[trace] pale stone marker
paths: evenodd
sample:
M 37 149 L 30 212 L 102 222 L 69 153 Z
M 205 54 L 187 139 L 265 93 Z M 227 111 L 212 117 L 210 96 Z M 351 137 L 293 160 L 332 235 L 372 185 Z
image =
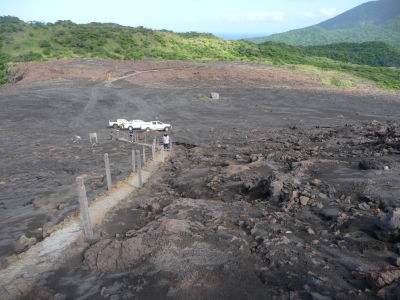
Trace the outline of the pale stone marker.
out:
M 136 164 L 135 151 L 136 150 L 132 149 L 132 172 L 136 172 Z
M 142 178 L 141 161 L 141 157 L 140 150 L 136 150 L 136 156 L 137 162 L 138 184 L 139 187 L 142 187 Z
M 152 149 L 152 159 L 154 162 L 155 158 L 156 144 L 156 139 L 154 136 L 153 140 Z
M 81 216 L 83 225 L 84 233 L 86 237 L 87 240 L 93 240 L 93 230 L 90 218 L 88 206 L 88 201 L 83 177 L 80 176 L 76 178 L 77 185 L 77 189 L 80 206 Z
M 164 162 L 165 161 L 165 157 L 164 146 L 162 146 L 161 149 L 161 161 Z

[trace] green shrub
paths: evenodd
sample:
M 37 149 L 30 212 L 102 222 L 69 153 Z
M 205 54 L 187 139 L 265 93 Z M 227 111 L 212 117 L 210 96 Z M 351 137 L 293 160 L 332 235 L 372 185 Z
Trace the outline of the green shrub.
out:
M 17 24 L 22 23 L 24 22 L 17 17 L 11 16 L 1 16 L 0 19 L 0 24 L 3 23 L 12 23 Z
M 42 48 L 51 48 L 51 45 L 49 41 L 45 40 L 41 40 L 39 43 L 39 47 Z
M 32 52 L 31 50 L 30 52 L 22 54 L 14 58 L 15 61 L 20 62 L 41 61 L 43 57 L 40 53 Z
M 3 84 L 8 82 L 7 74 L 8 70 L 7 65 L 8 57 L 5 55 L 0 55 L 0 84 Z
M 124 56 L 124 60 L 139 60 L 143 59 L 144 55 L 142 51 L 138 50 L 136 50 L 128 53 Z
M 336 77 L 332 77 L 330 81 L 331 84 L 337 86 L 343 86 L 342 82 L 338 79 Z
M 65 35 L 65 31 L 63 30 L 59 30 L 54 33 L 54 34 L 56 37 L 60 37 Z
M 144 40 L 142 43 L 142 46 L 145 48 L 149 48 L 150 46 L 150 42 L 148 40 Z

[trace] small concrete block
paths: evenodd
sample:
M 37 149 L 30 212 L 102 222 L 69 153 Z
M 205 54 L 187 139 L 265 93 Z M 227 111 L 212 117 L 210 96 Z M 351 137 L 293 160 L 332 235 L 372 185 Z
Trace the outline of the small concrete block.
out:
M 220 98 L 219 93 L 212 92 L 210 98 L 211 96 L 211 99 L 215 100 L 219 100 Z

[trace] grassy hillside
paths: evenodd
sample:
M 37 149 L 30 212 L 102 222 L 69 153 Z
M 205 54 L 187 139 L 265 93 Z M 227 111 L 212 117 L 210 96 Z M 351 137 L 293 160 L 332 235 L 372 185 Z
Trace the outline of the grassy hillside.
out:
M 178 34 L 166 30 L 155 31 L 141 27 L 134 28 L 111 24 L 92 23 L 81 25 L 75 24 L 69 21 L 59 21 L 54 24 L 44 24 L 38 23 L 28 24 L 21 22 L 13 23 L 11 27 L 9 23 L 0 23 L 0 28 L 4 41 L 1 51 L 10 56 L 11 61 L 20 62 L 35 60 L 45 60 L 61 58 L 88 57 L 94 57 L 129 60 L 147 58 L 158 58 L 182 60 L 193 59 L 211 59 L 226 60 L 242 58 L 238 50 L 244 42 L 232 42 L 219 39 L 209 34 L 188 33 Z
M 139 60 L 144 58 L 178 60 L 228 60 L 261 62 L 279 64 L 294 64 L 309 65 L 328 70 L 338 70 L 375 81 L 380 86 L 384 88 L 400 89 L 400 71 L 396 68 L 385 68 L 380 66 L 399 66 L 399 58 L 392 48 L 381 44 L 359 45 L 354 44 L 349 48 L 345 45 L 338 46 L 334 45 L 324 48 L 317 48 L 293 47 L 282 44 L 269 43 L 262 45 L 258 45 L 245 41 L 227 41 L 216 37 L 210 34 L 188 33 L 179 34 L 164 30 L 156 31 L 141 27 L 135 28 L 122 26 L 115 24 L 107 24 L 93 23 L 82 25 L 75 24 L 69 21 L 61 21 L 45 24 L 36 22 L 25 23 L 14 17 L 0 17 L 0 82 L 4 84 L 7 64 L 32 61 L 42 61 L 66 58 L 88 58 L 93 57 L 109 59 Z M 356 47 L 363 47 L 364 55 L 355 56 L 350 54 Z M 383 49 L 387 55 L 375 55 Z

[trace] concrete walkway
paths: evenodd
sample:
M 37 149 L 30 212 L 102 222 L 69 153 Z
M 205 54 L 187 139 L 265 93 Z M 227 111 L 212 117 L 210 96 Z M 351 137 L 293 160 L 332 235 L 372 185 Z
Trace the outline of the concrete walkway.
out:
M 66 261 L 74 255 L 82 252 L 87 246 L 83 234 L 80 217 L 74 217 L 69 220 L 65 220 L 58 230 L 55 231 L 41 242 L 36 244 L 25 252 L 19 255 L 18 260 L 12 263 L 6 268 L 0 271 L 0 299 L 18 299 L 24 297 L 35 285 L 40 274 L 44 272 L 53 270 L 59 267 Z M 112 210 L 116 205 L 138 190 L 138 177 L 136 173 L 132 173 L 129 177 L 122 181 L 115 184 L 111 190 L 101 195 L 90 203 L 89 212 L 93 226 L 100 224 L 108 212 Z M 155 160 L 147 162 L 142 168 L 142 174 L 144 184 L 162 164 L 162 151 L 156 153 Z M 166 161 L 171 154 L 170 152 L 164 152 Z

